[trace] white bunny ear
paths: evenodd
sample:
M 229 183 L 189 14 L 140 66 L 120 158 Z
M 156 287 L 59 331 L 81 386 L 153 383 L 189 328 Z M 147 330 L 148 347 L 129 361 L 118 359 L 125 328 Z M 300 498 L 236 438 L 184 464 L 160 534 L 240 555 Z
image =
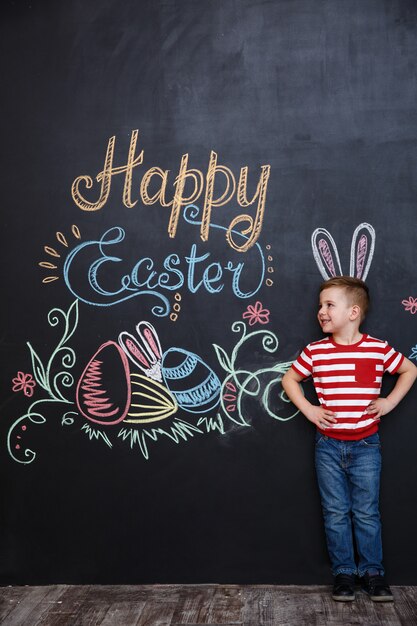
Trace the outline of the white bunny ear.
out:
M 365 281 L 368 274 L 373 257 L 375 245 L 375 240 L 376 236 L 374 228 L 369 223 L 361 223 L 356 229 L 352 238 L 350 264 L 350 276 L 359 278 Z
M 311 239 L 313 254 L 320 272 L 325 280 L 329 279 L 338 275 L 342 275 L 340 261 L 336 245 L 330 233 L 326 229 L 318 228 L 313 233 Z
M 139 340 L 127 332 L 120 333 L 118 340 L 120 345 L 131 361 L 145 373 L 148 377 L 161 382 L 162 380 L 161 367 L 162 353 L 161 348 L 157 334 L 153 326 L 147 322 L 140 322 L 136 327 Z

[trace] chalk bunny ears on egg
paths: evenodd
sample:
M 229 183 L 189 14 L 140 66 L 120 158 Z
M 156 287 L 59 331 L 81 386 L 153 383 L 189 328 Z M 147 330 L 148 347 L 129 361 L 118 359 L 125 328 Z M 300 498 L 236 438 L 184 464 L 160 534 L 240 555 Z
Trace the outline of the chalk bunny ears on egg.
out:
M 141 321 L 136 326 L 137 337 L 125 331 L 119 334 L 118 341 L 120 346 L 132 362 L 144 372 L 147 377 L 160 382 L 162 381 L 161 367 L 162 353 L 160 342 L 156 330 L 149 322 Z
M 352 238 L 350 260 L 350 265 L 349 276 L 359 278 L 365 281 L 371 265 L 374 252 L 376 235 L 373 227 L 367 223 L 361 223 L 355 230 Z M 323 228 L 317 228 L 313 233 L 311 239 L 313 254 L 322 277 L 327 280 L 333 277 L 343 275 L 338 252 L 337 247 L 334 240 L 328 231 Z

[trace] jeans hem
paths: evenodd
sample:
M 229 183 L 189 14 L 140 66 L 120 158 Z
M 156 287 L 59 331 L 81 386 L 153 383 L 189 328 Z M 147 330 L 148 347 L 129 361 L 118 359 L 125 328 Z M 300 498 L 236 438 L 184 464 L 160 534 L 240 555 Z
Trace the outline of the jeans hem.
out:
M 339 568 L 333 572 L 334 576 L 336 576 L 339 574 L 345 574 L 354 576 L 357 575 L 357 571 L 355 568 L 354 570 L 346 568 Z
M 379 575 L 384 576 L 385 574 L 385 572 L 383 568 L 379 569 L 373 568 L 370 570 L 366 569 L 364 570 L 360 570 L 358 571 L 358 575 L 360 578 L 364 577 L 367 572 L 371 570 L 371 574 L 369 575 Z M 378 572 L 377 573 L 377 574 L 374 573 Z

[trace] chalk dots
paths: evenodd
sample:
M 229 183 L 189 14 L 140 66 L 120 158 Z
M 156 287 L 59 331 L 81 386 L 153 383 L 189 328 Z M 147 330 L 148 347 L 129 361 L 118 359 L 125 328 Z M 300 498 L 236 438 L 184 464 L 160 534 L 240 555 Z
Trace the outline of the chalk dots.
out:
M 181 294 L 178 291 L 174 296 L 175 301 L 176 301 L 173 307 L 174 312 L 170 314 L 170 318 L 173 322 L 177 321 L 178 317 L 178 315 L 181 309 L 181 305 L 179 303 L 181 302 L 182 298 Z
M 267 271 L 270 274 L 274 273 L 274 269 L 275 268 L 268 264 Z M 269 264 L 273 262 L 273 257 L 270 253 L 269 255 L 268 253 L 267 260 Z M 266 285 L 270 287 L 271 286 L 273 285 L 273 282 L 269 277 L 266 281 Z M 268 244 L 265 246 L 266 250 L 270 251 L 272 247 L 271 244 Z

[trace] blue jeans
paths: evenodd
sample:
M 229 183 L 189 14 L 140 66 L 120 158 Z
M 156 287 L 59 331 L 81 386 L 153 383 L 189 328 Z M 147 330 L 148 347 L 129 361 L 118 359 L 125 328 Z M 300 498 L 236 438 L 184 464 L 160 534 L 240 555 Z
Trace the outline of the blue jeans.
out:
M 383 575 L 381 529 L 379 509 L 379 495 L 381 460 L 381 448 L 378 433 L 358 441 L 338 440 L 316 433 L 315 459 L 318 482 L 322 505 L 328 551 L 334 576 L 340 573 L 364 575 L 366 573 Z M 355 562 L 353 534 L 355 538 L 358 563 Z

